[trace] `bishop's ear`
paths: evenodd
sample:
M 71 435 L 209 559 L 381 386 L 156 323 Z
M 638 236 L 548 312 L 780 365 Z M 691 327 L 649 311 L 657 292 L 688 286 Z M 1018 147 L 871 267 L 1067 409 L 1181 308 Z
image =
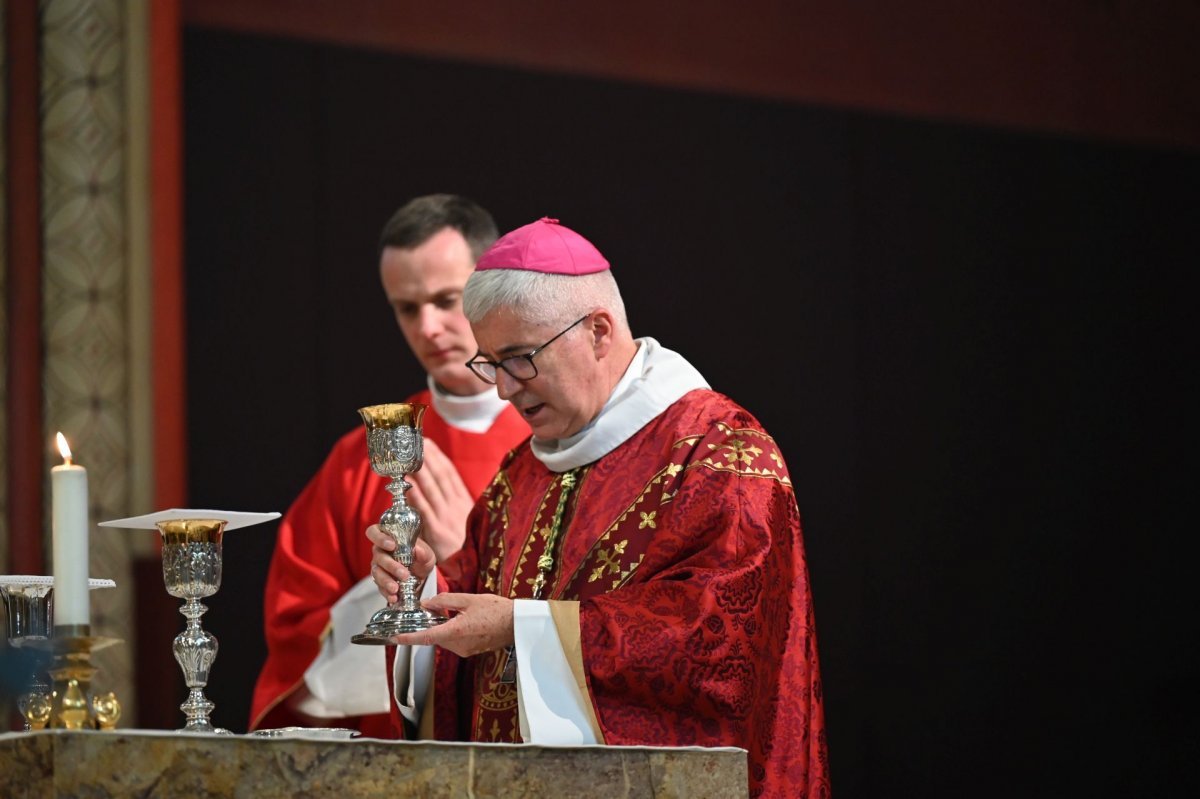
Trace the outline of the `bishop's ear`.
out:
M 592 337 L 592 344 L 595 355 L 598 359 L 606 356 L 613 344 L 615 327 L 612 315 L 607 309 L 601 308 L 593 312 L 588 328 Z

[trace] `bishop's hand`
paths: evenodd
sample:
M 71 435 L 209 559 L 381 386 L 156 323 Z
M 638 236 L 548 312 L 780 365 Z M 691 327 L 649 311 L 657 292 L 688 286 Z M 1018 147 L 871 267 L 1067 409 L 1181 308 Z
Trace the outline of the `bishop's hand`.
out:
M 423 608 L 451 616 L 447 622 L 424 631 L 394 636 L 391 641 L 399 645 L 437 645 L 464 657 L 504 648 L 514 643 L 513 600 L 492 594 L 441 593 L 422 602 Z
M 393 555 L 397 547 L 397 542 L 377 525 L 372 525 L 366 529 L 366 535 L 373 545 L 370 574 L 380 593 L 390 604 L 398 601 L 399 582 L 410 576 L 410 569 L 395 559 Z M 428 543 L 418 537 L 413 546 L 413 557 L 411 575 L 423 581 L 430 573 L 436 564 L 436 556 Z

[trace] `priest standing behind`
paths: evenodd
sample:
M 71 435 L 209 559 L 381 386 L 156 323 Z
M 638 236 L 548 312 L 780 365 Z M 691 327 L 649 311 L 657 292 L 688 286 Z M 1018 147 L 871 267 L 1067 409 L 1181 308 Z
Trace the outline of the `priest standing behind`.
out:
M 553 219 L 542 219 L 503 236 L 481 259 L 464 292 L 464 306 L 480 349 L 469 365 L 529 422 L 534 436 L 510 455 L 469 516 L 465 545 L 455 557 L 443 561 L 420 542 L 412 570 L 419 577 L 438 575 L 425 583 L 425 606 L 454 616 L 431 631 L 397 636 L 396 698 L 402 712 L 441 739 L 566 744 L 739 746 L 747 749 L 751 796 L 825 796 L 829 790 L 823 705 L 813 612 L 798 509 L 789 473 L 775 441 L 749 412 L 713 389 L 687 360 L 650 338 L 633 339 L 609 264 L 590 242 Z M 382 595 L 393 599 L 406 569 L 390 557 L 392 541 L 372 525 L 366 535 L 375 546 L 373 573 Z M 432 677 L 421 663 L 436 644 Z
M 381 603 L 369 576 L 371 551 L 361 532 L 392 504 L 386 480 L 370 470 L 364 428 L 360 425 L 339 440 L 281 523 L 264 596 L 267 659 L 255 687 L 250 729 L 297 725 L 353 727 L 372 737 L 392 737 L 383 648 L 349 645 Z M 407 479 L 415 485 L 406 496 L 423 516 L 423 535 L 434 551 L 443 557 L 460 549 L 467 513 L 496 470 L 504 454 L 530 434 L 518 413 L 464 365 L 477 347 L 462 310 L 461 294 L 479 256 L 498 236 L 490 213 L 466 198 L 441 193 L 413 199 L 395 213 L 381 232 L 379 269 L 382 285 L 408 346 L 428 375 L 427 388 L 406 400 L 431 406 L 424 417 L 425 460 L 421 470 Z

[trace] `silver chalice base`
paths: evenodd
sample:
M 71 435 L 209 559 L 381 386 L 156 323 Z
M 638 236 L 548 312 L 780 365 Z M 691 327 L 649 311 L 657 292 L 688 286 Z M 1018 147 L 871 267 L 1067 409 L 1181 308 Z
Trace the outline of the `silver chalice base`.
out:
M 389 607 L 377 611 L 366 626 L 363 632 L 352 637 L 352 643 L 386 645 L 392 643 L 391 638 L 397 635 L 423 631 L 444 623 L 447 619 L 423 609 L 409 610 L 400 607 L 394 608 Z

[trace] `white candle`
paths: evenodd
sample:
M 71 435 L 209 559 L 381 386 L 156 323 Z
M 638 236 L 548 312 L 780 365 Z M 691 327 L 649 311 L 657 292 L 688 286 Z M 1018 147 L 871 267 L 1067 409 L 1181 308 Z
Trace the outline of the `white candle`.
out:
M 71 463 L 71 452 L 61 431 L 57 436 L 59 449 L 64 459 L 64 464 L 52 468 L 52 547 L 54 588 L 53 601 L 54 621 L 55 627 L 67 625 L 86 625 L 90 624 L 88 586 L 88 493 L 86 468 Z

